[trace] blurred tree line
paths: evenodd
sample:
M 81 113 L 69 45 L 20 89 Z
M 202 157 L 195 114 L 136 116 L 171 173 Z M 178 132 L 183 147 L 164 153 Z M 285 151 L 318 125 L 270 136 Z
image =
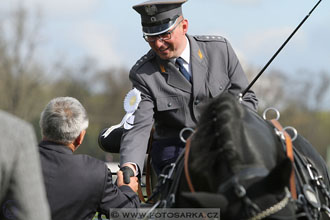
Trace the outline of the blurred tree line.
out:
M 123 100 L 127 92 L 132 88 L 128 78 L 128 69 L 113 68 L 99 69 L 93 59 L 89 58 L 82 60 L 73 66 L 68 65 L 59 60 L 47 67 L 38 57 L 38 48 L 42 47 L 39 43 L 40 18 L 37 14 L 32 23 L 32 16 L 25 9 L 19 8 L 10 15 L 10 29 L 0 22 L 0 108 L 16 115 L 32 123 L 35 129 L 39 141 L 40 140 L 39 117 L 43 108 L 52 98 L 60 96 L 71 96 L 77 98 L 85 107 L 89 115 L 90 123 L 85 140 L 76 153 L 85 153 L 103 159 L 107 158 L 118 160 L 118 155 L 105 154 L 98 146 L 97 139 L 100 131 L 120 122 L 124 114 Z M 260 101 L 259 109 L 260 113 L 267 107 L 274 107 L 280 110 L 281 114 L 280 122 L 284 126 L 293 126 L 301 134 L 309 140 L 325 158 L 326 154 L 326 149 L 330 144 L 330 137 L 327 133 L 330 129 L 330 112 L 324 108 L 329 85 L 330 77 L 328 72 L 314 73 L 303 70 L 293 77 L 288 77 L 295 74 L 282 72 L 278 70 L 268 70 L 257 82 L 252 88 L 256 93 Z M 247 67 L 246 71 L 250 79 L 258 72 L 256 67 Z
M 115 124 L 119 123 L 124 114 L 123 103 L 123 99 L 127 93 L 131 88 L 128 78 L 128 70 L 124 69 L 111 69 L 101 70 L 97 68 L 93 59 L 87 58 L 79 62 L 73 66 L 68 66 L 63 60 L 58 60 L 49 66 L 45 66 L 38 58 L 38 49 L 43 45 L 39 45 L 40 39 L 38 36 L 40 29 L 39 15 L 35 15 L 35 18 L 24 9 L 20 8 L 10 15 L 10 23 L 0 23 L 0 108 L 24 119 L 32 123 L 35 129 L 38 140 L 41 140 L 39 122 L 40 113 L 45 106 L 52 98 L 60 96 L 69 96 L 77 98 L 87 110 L 90 122 L 84 142 L 77 152 L 90 154 L 101 159 L 105 159 L 105 154 L 98 146 L 97 140 L 99 132 L 105 128 Z

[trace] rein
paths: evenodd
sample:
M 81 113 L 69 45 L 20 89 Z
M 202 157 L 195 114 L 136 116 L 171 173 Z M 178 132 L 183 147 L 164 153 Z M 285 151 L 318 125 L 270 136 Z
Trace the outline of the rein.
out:
M 189 138 L 186 143 L 185 149 L 184 162 L 184 168 L 186 180 L 189 188 L 192 193 L 196 191 L 195 190 L 192 183 L 190 176 L 189 171 L 188 163 L 190 150 L 191 138 Z
M 140 200 L 145 203 L 153 203 L 153 201 L 147 198 L 150 198 L 152 194 L 151 191 L 151 158 L 150 153 L 152 148 L 152 144 L 153 138 L 152 140 L 154 129 L 153 127 L 150 133 L 150 137 L 148 142 L 148 146 L 147 153 L 148 154 L 146 166 L 146 194 L 147 200 L 143 194 L 142 189 L 140 184 L 139 184 L 137 193 Z

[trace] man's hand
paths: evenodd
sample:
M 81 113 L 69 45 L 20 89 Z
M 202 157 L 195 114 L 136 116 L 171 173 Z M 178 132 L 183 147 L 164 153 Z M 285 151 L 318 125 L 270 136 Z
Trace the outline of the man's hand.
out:
M 123 186 L 121 185 L 126 185 L 130 187 L 134 192 L 137 192 L 138 188 L 138 178 L 134 176 L 130 177 L 130 181 L 129 184 L 125 184 L 124 181 L 123 173 L 120 169 L 117 173 L 117 183 L 118 187 Z

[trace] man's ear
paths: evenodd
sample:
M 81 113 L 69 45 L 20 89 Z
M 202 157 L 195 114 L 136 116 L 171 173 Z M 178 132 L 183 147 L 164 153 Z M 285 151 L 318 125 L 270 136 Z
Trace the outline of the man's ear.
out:
M 86 130 L 83 130 L 75 140 L 74 143 L 75 147 L 78 148 L 78 146 L 82 144 L 84 137 L 86 133 Z
M 184 33 L 185 35 L 188 31 L 188 21 L 189 20 L 185 19 L 182 21 L 182 25 Z

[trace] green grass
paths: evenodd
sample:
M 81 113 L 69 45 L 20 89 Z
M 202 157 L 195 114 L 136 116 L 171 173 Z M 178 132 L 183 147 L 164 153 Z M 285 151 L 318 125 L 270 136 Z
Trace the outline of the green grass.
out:
M 98 220 L 98 213 L 96 213 L 92 220 Z M 107 218 L 103 215 L 101 216 L 102 220 L 107 220 Z

